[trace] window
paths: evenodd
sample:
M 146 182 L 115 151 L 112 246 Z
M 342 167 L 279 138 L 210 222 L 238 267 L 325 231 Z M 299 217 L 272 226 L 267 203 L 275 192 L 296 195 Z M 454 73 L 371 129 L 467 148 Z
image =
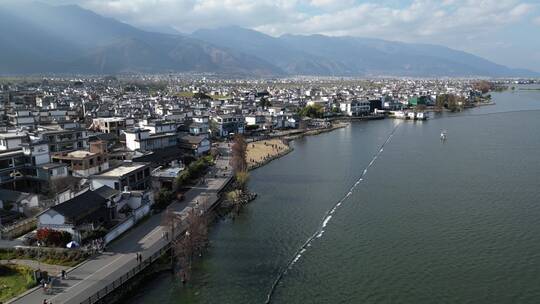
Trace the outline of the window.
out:
M 11 163 L 9 159 L 4 159 L 0 160 L 0 169 L 2 169 L 6 168 L 11 167 Z
M 116 182 L 114 183 L 114 187 L 116 190 L 120 190 L 120 186 L 118 182 Z
M 16 157 L 12 160 L 14 160 L 14 166 L 17 166 L 24 165 L 26 162 L 24 157 Z

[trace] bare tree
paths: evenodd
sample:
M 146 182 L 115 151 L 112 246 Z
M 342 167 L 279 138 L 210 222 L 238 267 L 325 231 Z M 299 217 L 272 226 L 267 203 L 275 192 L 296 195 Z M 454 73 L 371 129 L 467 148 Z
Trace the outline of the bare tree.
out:
M 247 183 L 249 178 L 247 158 L 247 143 L 242 135 L 236 135 L 233 141 L 232 152 L 231 165 L 234 171 L 237 188 L 243 192 L 246 190 Z
M 66 177 L 62 177 L 54 178 L 50 180 L 48 185 L 47 190 L 48 197 L 56 197 L 57 194 L 64 191 L 68 189 L 75 190 L 77 190 L 79 181 L 80 179 L 76 177 L 70 176 L 64 176 Z
M 182 214 L 173 212 L 168 210 L 164 217 L 165 225 L 169 227 L 172 239 L 171 250 L 171 263 L 176 275 L 180 278 L 183 283 L 190 280 L 193 261 L 195 257 L 201 255 L 208 244 L 208 222 L 202 208 L 190 208 L 186 213 Z M 175 236 L 179 233 L 178 237 Z
M 247 160 L 247 144 L 243 136 L 239 134 L 236 134 L 233 140 L 233 144 L 231 149 L 232 155 L 230 162 L 235 174 L 239 172 L 247 171 L 248 168 L 246 158 Z

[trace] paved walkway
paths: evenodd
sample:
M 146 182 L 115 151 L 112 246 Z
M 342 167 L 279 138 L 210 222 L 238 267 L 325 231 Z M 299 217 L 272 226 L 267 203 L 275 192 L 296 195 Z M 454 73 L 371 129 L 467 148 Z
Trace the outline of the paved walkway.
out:
M 22 246 L 23 244 L 23 242 L 22 241 L 18 239 L 12 240 L 6 240 L 0 239 L 0 248 L 13 248 L 17 246 Z
M 62 303 L 77 304 L 83 303 L 100 291 L 138 266 L 136 257 L 138 252 L 146 259 L 167 245 L 168 241 L 163 238 L 163 233 L 167 228 L 162 226 L 165 212 L 155 215 L 128 231 L 124 236 L 108 245 L 107 251 L 84 262 L 69 272 L 67 280 L 62 280 L 52 295 L 45 295 L 42 289 L 35 289 L 7 303 L 26 304 L 35 304 L 42 303 L 44 299 L 48 299 L 49 303 L 58 304 Z M 231 174 L 228 155 L 216 160 L 216 167 L 206 176 L 206 182 L 186 192 L 184 201 L 171 204 L 170 208 L 177 212 L 185 212 L 190 208 L 194 207 L 196 201 L 201 202 L 206 201 L 208 205 L 203 207 L 208 207 L 218 199 L 218 193 L 229 181 Z M 226 154 L 226 146 L 220 146 L 221 154 Z

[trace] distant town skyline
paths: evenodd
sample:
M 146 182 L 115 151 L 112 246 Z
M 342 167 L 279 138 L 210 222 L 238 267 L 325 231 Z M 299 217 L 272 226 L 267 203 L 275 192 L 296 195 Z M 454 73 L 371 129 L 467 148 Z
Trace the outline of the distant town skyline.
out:
M 181 33 L 188 33 L 201 28 L 211 28 L 234 25 L 254 29 L 275 36 L 286 34 L 321 34 L 337 36 L 347 35 L 401 41 L 439 44 L 472 53 L 504 65 L 540 71 L 540 40 L 534 38 L 540 36 L 540 4 L 534 0 L 385 0 L 381 1 L 333 0 L 152 0 L 41 0 L 50 4 L 76 4 L 101 14 L 141 28 L 162 31 L 177 31 Z

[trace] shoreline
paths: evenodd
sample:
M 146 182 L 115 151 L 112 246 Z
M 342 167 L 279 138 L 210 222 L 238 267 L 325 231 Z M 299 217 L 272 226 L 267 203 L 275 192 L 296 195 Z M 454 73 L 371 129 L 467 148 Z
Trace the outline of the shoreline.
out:
M 300 133 L 299 133 L 292 135 L 286 135 L 282 137 L 285 140 L 290 141 L 301 138 L 305 136 L 310 136 L 317 135 L 334 131 L 335 130 L 349 126 L 349 122 L 340 122 L 327 127 L 308 130 L 304 130 Z
M 273 139 L 261 140 L 248 143 L 247 155 L 246 156 L 248 160 L 248 171 L 252 171 L 265 165 L 278 158 L 282 157 L 291 152 L 292 152 L 293 148 L 289 145 L 287 141 L 282 138 L 271 138 Z
M 270 142 L 270 145 L 274 144 L 275 146 L 276 141 L 280 141 L 282 145 L 283 150 L 272 150 L 268 149 L 265 151 L 269 154 L 261 160 L 257 161 L 249 161 L 248 162 L 248 171 L 252 171 L 288 154 L 294 150 L 294 148 L 290 146 L 289 142 L 307 136 L 312 136 L 330 132 L 339 129 L 349 126 L 350 122 L 340 122 L 328 127 L 309 130 L 296 131 L 293 135 L 281 134 L 283 135 L 278 135 L 267 140 L 260 140 L 248 143 L 248 154 L 247 156 L 249 160 L 250 156 L 250 150 L 249 146 L 256 144 L 266 143 Z

